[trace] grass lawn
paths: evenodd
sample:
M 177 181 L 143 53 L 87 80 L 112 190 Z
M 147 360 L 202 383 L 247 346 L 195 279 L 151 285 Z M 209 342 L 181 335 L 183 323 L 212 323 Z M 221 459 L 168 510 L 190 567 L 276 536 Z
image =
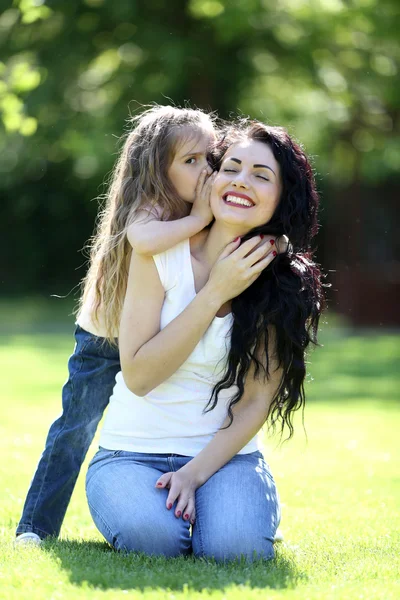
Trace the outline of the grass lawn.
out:
M 324 345 L 311 355 L 309 369 L 312 379 L 308 384 L 308 404 L 305 416 L 307 439 L 298 418 L 294 440 L 279 446 L 277 439 L 265 439 L 265 454 L 277 481 L 283 508 L 282 528 L 286 542 L 278 547 L 276 560 L 267 563 L 218 565 L 191 559 L 159 559 L 117 554 L 103 542 L 92 522 L 84 495 L 84 468 L 72 500 L 59 541 L 48 541 L 40 548 L 14 549 L 12 543 L 27 487 L 40 453 L 50 423 L 60 409 L 60 388 L 66 376 L 66 360 L 73 343 L 63 324 L 44 329 L 34 310 L 6 320 L 8 324 L 0 338 L 0 359 L 2 370 L 0 417 L 0 442 L 3 459 L 0 464 L 0 533 L 0 599 L 94 599 L 143 598 L 147 600 L 203 598 L 224 599 L 382 599 L 400 599 L 400 500 L 399 453 L 400 408 L 398 400 L 400 347 L 399 338 L 393 335 L 368 333 L 353 335 L 344 328 L 324 328 L 321 339 Z

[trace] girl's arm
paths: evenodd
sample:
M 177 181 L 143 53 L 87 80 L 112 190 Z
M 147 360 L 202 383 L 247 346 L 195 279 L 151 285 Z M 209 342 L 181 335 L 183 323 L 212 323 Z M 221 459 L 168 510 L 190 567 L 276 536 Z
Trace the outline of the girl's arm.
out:
M 225 429 L 221 428 L 203 450 L 180 470 L 165 474 L 156 481 L 156 488 L 161 489 L 166 487 L 170 489 L 166 502 L 166 506 L 169 510 L 177 499 L 177 503 L 174 512 L 177 517 L 183 516 L 186 521 L 189 517 L 192 523 L 195 518 L 195 491 L 244 447 L 259 431 L 267 419 L 272 401 L 280 385 L 282 373 L 274 354 L 271 350 L 275 344 L 271 336 L 269 360 L 270 375 L 268 379 L 262 375 L 254 379 L 254 367 L 251 367 L 246 379 L 244 395 L 238 403 L 232 408 L 233 416 L 233 423 Z M 227 417 L 222 427 L 227 426 L 230 421 Z
M 153 256 L 165 251 L 198 233 L 208 225 L 213 219 L 209 201 L 210 193 L 215 175 L 207 178 L 207 169 L 201 173 L 196 187 L 195 198 L 190 214 L 179 219 L 171 221 L 161 221 L 159 211 L 154 206 L 150 211 L 144 210 L 139 212 L 134 222 L 128 227 L 127 236 L 129 242 L 136 253 L 146 256 Z
M 134 251 L 138 254 L 151 257 L 167 250 L 198 233 L 211 222 L 191 214 L 173 221 L 160 221 L 154 216 L 143 212 L 138 215 L 137 220 L 129 226 L 127 233 L 128 240 Z
M 142 256 L 132 252 L 128 283 L 120 325 L 119 344 L 122 370 L 125 383 L 135 395 L 144 396 L 176 372 L 197 345 L 222 305 L 232 298 L 237 296 L 253 282 L 274 257 L 269 243 L 260 244 L 260 237 L 256 236 L 244 242 L 239 248 L 239 239 L 228 245 L 213 268 L 208 281 L 186 308 L 162 330 L 160 330 L 160 318 L 164 297 L 164 291 L 153 258 Z

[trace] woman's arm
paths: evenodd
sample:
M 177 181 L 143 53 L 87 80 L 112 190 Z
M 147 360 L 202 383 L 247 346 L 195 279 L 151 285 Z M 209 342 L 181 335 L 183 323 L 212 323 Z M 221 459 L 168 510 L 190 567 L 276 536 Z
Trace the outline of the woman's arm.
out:
M 160 318 L 165 294 L 153 258 L 132 253 L 126 296 L 120 322 L 119 343 L 121 364 L 124 380 L 129 389 L 138 396 L 143 396 L 163 382 L 177 370 L 191 353 L 204 334 L 220 307 L 219 303 L 209 288 L 201 290 L 183 312 L 167 325 L 164 329 L 160 331 Z
M 164 290 L 161 284 L 153 258 L 142 256 L 132 252 L 127 289 L 120 325 L 119 342 L 122 371 L 126 385 L 135 395 L 144 396 L 176 372 L 194 349 L 202 337 L 221 306 L 233 297 L 237 296 L 253 282 L 261 272 L 274 258 L 272 254 L 265 255 L 271 247 L 266 244 L 253 250 L 260 243 L 260 236 L 255 236 L 238 247 L 239 241 L 235 241 L 228 245 L 212 270 L 208 281 L 186 308 L 162 330 L 160 330 L 160 318 L 164 297 Z
M 254 365 L 250 369 L 245 384 L 245 391 L 240 401 L 232 408 L 233 414 L 233 423 L 225 429 L 220 429 L 206 447 L 195 457 L 181 469 L 174 473 L 166 473 L 156 481 L 156 487 L 160 489 L 166 487 L 170 488 L 166 503 L 168 510 L 178 500 L 175 510 L 175 516 L 193 520 L 195 516 L 195 491 L 234 456 L 255 436 L 267 419 L 272 401 L 280 384 L 282 373 L 278 365 L 273 348 L 275 343 L 270 334 L 269 366 L 271 371 L 268 379 L 261 374 L 256 380 L 254 376 Z M 227 417 L 222 427 L 228 425 L 230 421 Z

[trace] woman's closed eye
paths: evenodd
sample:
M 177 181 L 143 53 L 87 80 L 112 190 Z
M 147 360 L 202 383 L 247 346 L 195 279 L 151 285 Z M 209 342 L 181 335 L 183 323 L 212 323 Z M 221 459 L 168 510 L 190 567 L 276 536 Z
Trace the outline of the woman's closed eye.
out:
M 255 176 L 266 181 L 270 181 L 268 177 L 258 174 Z
M 238 172 L 237 170 L 233 169 L 224 168 L 223 171 L 226 172 Z

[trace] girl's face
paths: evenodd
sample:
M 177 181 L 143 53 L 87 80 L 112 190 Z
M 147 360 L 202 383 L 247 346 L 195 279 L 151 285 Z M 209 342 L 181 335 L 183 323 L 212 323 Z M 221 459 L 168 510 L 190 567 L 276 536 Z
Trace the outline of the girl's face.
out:
M 214 139 L 214 134 L 210 131 L 204 130 L 204 131 L 188 137 L 187 141 L 177 145 L 177 149 L 175 155 L 167 173 L 170 180 L 179 196 L 184 200 L 190 203 L 194 203 L 196 186 L 200 175 L 203 169 L 207 168 L 211 174 L 211 169 L 208 164 L 207 159 L 208 150 Z
M 232 145 L 227 151 L 223 159 L 220 170 L 214 182 L 211 194 L 211 208 L 216 220 L 221 220 L 240 229 L 242 235 L 256 227 L 266 224 L 272 217 L 279 203 L 281 188 L 280 168 L 269 146 L 262 142 L 250 139 Z

